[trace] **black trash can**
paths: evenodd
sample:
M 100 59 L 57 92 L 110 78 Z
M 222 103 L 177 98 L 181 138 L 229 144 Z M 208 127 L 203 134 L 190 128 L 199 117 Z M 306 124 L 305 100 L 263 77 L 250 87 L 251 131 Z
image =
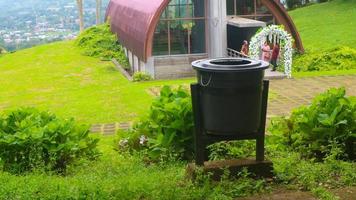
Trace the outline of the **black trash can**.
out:
M 197 79 L 200 86 L 200 100 L 199 105 L 202 115 L 202 125 L 208 135 L 243 135 L 257 132 L 261 123 L 261 114 L 262 98 L 264 71 L 270 65 L 266 62 L 242 58 L 222 58 L 220 59 L 215 59 L 199 60 L 192 63 L 193 68 L 197 71 Z

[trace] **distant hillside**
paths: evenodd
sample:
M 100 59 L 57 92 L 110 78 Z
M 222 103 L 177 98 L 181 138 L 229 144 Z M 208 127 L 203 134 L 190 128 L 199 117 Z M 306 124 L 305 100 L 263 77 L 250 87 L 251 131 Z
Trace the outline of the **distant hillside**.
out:
M 79 30 L 78 20 L 78 14 L 76 0 L 0 0 L 0 46 L 3 46 L 10 51 L 26 48 L 37 45 L 54 41 L 71 39 L 76 35 Z M 84 20 L 86 28 L 96 24 L 96 0 L 86 0 L 83 2 L 84 6 Z M 104 14 L 109 0 L 102 0 L 102 18 L 104 18 Z
M 291 11 L 290 14 L 294 21 L 301 35 L 305 48 L 309 50 L 322 50 L 332 48 L 338 46 L 348 46 L 356 49 L 356 0 L 332 0 L 334 1 L 314 5 Z

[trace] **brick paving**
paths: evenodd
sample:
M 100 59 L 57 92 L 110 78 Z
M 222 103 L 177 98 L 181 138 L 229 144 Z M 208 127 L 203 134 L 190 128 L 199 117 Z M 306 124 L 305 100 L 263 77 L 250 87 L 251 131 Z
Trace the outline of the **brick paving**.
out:
M 350 75 L 346 76 L 332 76 L 316 77 L 308 78 L 294 79 L 272 80 L 270 83 L 270 90 L 277 95 L 269 101 L 268 110 L 268 116 L 273 116 L 288 115 L 292 109 L 300 106 L 309 104 L 314 97 L 316 95 L 325 91 L 330 88 L 335 87 L 346 87 L 347 95 L 352 96 L 356 96 L 356 75 Z
M 288 79 L 270 80 L 270 91 L 275 94 L 273 98 L 269 100 L 268 109 L 268 117 L 288 115 L 292 109 L 298 107 L 302 105 L 306 105 L 310 103 L 314 96 L 325 91 L 330 88 L 335 87 L 346 87 L 347 95 L 352 96 L 356 96 L 356 75 L 348 75 L 346 76 L 329 76 L 317 77 L 294 79 Z M 110 123 L 108 124 L 97 124 L 92 126 L 91 132 L 96 133 L 100 133 L 106 135 L 111 135 L 115 134 L 118 129 L 127 129 L 132 125 L 129 123 Z M 153 88 L 149 91 L 154 95 L 159 95 L 159 88 Z
M 131 124 L 132 123 L 126 122 L 122 122 L 124 123 L 116 123 L 100 124 L 96 124 L 92 125 L 91 129 L 90 130 L 91 133 L 96 133 L 106 135 L 113 135 L 119 130 L 127 130 L 130 128 Z

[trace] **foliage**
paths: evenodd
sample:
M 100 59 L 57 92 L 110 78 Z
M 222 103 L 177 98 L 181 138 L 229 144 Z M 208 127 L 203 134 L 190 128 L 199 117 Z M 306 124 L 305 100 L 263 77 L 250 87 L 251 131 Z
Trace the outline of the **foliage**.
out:
M 126 138 L 128 144 L 137 144 L 139 139 L 147 138 L 147 142 L 148 154 L 151 159 L 165 159 L 171 157 L 181 157 L 186 159 L 191 158 L 192 148 L 192 142 L 194 130 L 193 118 L 191 100 L 189 93 L 181 87 L 174 89 L 168 86 L 164 86 L 160 91 L 160 95 L 153 101 L 147 117 L 138 122 L 132 131 L 132 137 Z M 135 148 L 135 145 L 129 148 Z M 125 141 L 121 139 L 121 143 Z
M 343 47 L 339 47 L 323 51 L 313 52 L 308 52 L 305 54 L 297 56 L 294 63 L 293 68 L 296 72 L 317 71 L 345 70 L 356 69 L 356 49 L 350 48 L 345 46 Z
M 274 172 L 276 176 L 275 179 L 277 183 L 291 186 L 295 186 L 299 189 L 306 190 L 314 190 L 320 187 L 328 189 L 338 188 L 348 186 L 355 186 L 356 182 L 356 172 L 355 170 L 356 164 L 352 162 L 347 162 L 335 159 L 338 155 L 334 151 L 326 157 L 324 162 L 317 162 L 311 159 L 305 159 L 301 157 L 299 153 L 295 152 L 287 151 L 276 151 L 274 156 L 270 158 L 274 165 Z
M 311 191 L 314 195 L 320 199 L 325 200 L 339 200 L 340 198 L 336 196 L 322 187 L 315 187 L 317 188 L 313 188 Z
M 0 55 L 3 54 L 7 53 L 6 49 L 0 46 Z
M 81 162 L 80 165 L 74 166 L 68 169 L 68 176 L 59 176 L 40 173 L 30 173 L 24 176 L 18 176 L 0 171 L 0 183 L 5 183 L 0 188 L 0 199 L 105 199 L 131 199 L 164 200 L 168 199 L 175 200 L 179 200 L 183 199 L 190 200 L 206 199 L 225 200 L 235 199 L 242 196 L 247 196 L 267 189 L 266 181 L 262 180 L 256 180 L 249 178 L 246 171 L 239 173 L 238 179 L 232 180 L 223 179 L 219 182 L 214 182 L 210 181 L 208 176 L 202 174 L 197 181 L 192 181 L 186 178 L 185 169 L 187 163 L 178 161 L 146 165 L 148 164 L 142 162 L 142 156 L 137 154 L 129 155 L 121 155 L 112 150 L 112 136 L 107 136 L 100 138 L 99 147 L 103 154 L 102 159 L 91 162 Z
M 81 158 L 94 158 L 98 156 L 96 148 L 98 139 L 94 139 L 88 136 L 89 132 L 88 127 L 77 125 L 73 119 L 65 120 L 58 118 L 52 113 L 42 111 L 32 108 L 19 108 L 1 116 L 0 119 L 0 163 L 3 169 L 15 173 L 20 173 L 35 170 L 33 169 L 44 167 L 48 170 L 53 170 L 59 172 L 65 172 L 66 166 Z
M 152 79 L 151 75 L 148 74 L 144 72 L 135 72 L 133 76 L 133 80 L 134 82 L 147 81 L 152 80 Z
M 231 159 L 235 159 L 251 157 L 255 155 L 255 142 L 253 141 L 230 141 L 228 142 L 224 141 L 222 142 L 216 143 L 209 146 L 208 148 L 210 152 L 210 157 L 209 155 L 210 160 L 216 160 Z
M 254 174 L 249 173 L 247 169 L 245 168 L 236 174 L 231 174 L 229 170 L 225 170 L 221 177 L 220 182 L 213 184 L 210 179 L 210 174 L 204 174 L 202 170 L 197 172 L 197 178 L 193 181 L 197 186 L 204 187 L 208 188 L 213 186 L 214 188 L 212 191 L 215 198 L 210 199 L 229 199 L 232 197 L 243 197 L 257 193 L 263 192 L 269 189 L 265 180 L 263 179 L 255 179 L 251 178 Z
M 83 54 L 89 56 L 102 58 L 100 59 L 104 60 L 110 60 L 114 58 L 118 60 L 118 61 L 124 68 L 129 69 L 129 64 L 124 52 L 123 47 L 118 43 L 118 39 L 116 35 L 111 32 L 109 24 L 106 23 L 101 25 L 92 27 L 87 29 L 82 33 L 78 37 L 76 41 L 76 45 L 80 47 L 83 51 Z
M 290 117 L 285 119 L 280 119 L 272 123 L 270 130 L 284 145 L 289 146 L 300 152 L 305 156 L 321 159 L 328 155 L 333 147 L 341 148 L 342 155 L 348 155 L 350 159 L 353 155 L 353 142 L 356 138 L 356 100 L 352 97 L 345 97 L 345 88 L 340 88 L 338 89 L 331 89 L 315 98 L 310 106 L 303 106 L 293 111 Z

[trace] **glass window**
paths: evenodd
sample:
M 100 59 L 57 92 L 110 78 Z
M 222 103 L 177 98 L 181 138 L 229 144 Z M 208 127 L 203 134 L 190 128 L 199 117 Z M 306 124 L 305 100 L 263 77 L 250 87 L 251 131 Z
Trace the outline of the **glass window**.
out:
M 186 27 L 190 26 L 191 22 L 192 21 L 174 20 L 176 21 L 172 21 L 170 25 L 170 44 L 171 49 L 170 53 L 173 54 L 188 54 L 188 31 Z
M 256 3 L 256 14 L 271 14 L 268 9 L 269 8 L 265 7 L 262 3 L 261 0 L 257 0 Z
M 227 8 L 226 6 L 227 10 L 227 15 L 235 15 L 235 11 L 234 6 L 235 8 L 235 0 L 227 0 L 226 4 Z
M 203 19 L 198 19 L 200 20 L 196 20 L 192 21 L 194 22 L 191 32 L 191 53 L 205 53 L 206 51 L 206 40 L 205 35 L 206 37 L 205 26 L 205 20 Z
M 227 15 L 235 15 L 240 16 L 246 18 L 253 19 L 265 22 L 269 25 L 270 24 L 274 24 L 275 22 L 271 13 L 268 9 L 268 8 L 263 5 L 261 0 L 227 0 Z
M 255 9 L 254 0 L 237 0 L 236 3 L 236 9 L 237 15 L 251 15 L 255 14 Z
M 194 13 L 193 17 L 205 17 L 205 0 L 192 0 L 193 4 L 193 11 L 194 9 L 193 13 Z
M 154 55 L 165 55 L 169 54 L 168 43 L 168 36 L 167 38 L 168 32 L 168 25 L 167 21 L 160 21 L 155 31 L 153 43 L 153 51 Z
M 266 22 L 266 26 L 267 25 L 275 24 L 274 17 L 272 16 L 257 16 L 256 19 L 257 20 L 261 21 Z
M 206 53 L 205 36 L 205 0 L 172 0 L 162 14 L 160 22 L 155 31 L 153 49 L 153 55 L 168 55 L 181 54 L 202 53 Z

